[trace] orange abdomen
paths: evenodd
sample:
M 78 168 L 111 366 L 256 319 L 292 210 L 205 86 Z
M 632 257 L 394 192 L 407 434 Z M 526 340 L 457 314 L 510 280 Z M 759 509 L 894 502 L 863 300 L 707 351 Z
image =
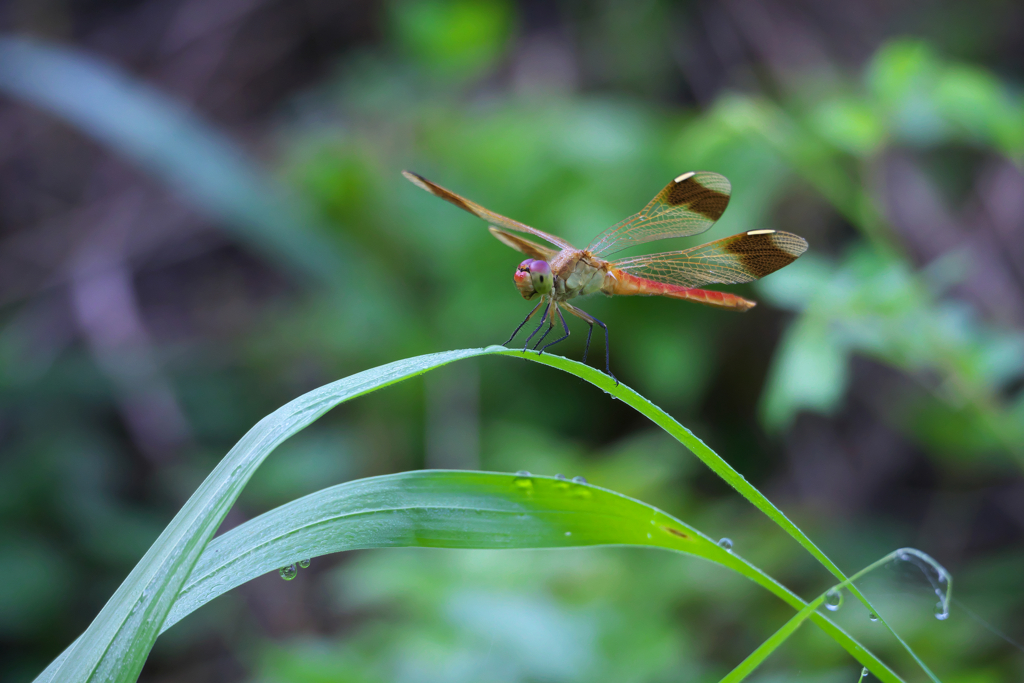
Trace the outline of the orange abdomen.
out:
M 720 308 L 744 311 L 756 306 L 756 302 L 728 293 L 673 285 L 631 275 L 613 267 L 609 272 L 610 276 L 606 276 L 602 290 L 605 294 L 621 296 L 660 296 L 691 301 Z

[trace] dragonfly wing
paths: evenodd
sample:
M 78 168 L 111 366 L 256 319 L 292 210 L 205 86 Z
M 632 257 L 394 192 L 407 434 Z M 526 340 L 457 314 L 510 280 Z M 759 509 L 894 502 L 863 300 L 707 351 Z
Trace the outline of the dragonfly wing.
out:
M 491 226 L 489 230 L 497 239 L 508 246 L 525 254 L 535 259 L 540 259 L 549 262 L 560 252 L 538 244 L 514 234 Z
M 655 240 L 694 235 L 708 230 L 723 214 L 730 200 L 731 186 L 726 177 L 710 172 L 691 172 L 680 175 L 667 185 L 643 210 L 600 234 L 587 249 L 594 255 L 610 254 L 635 245 Z
M 808 245 L 804 239 L 791 233 L 771 230 L 755 230 L 722 239 L 685 250 L 621 259 L 612 264 L 614 268 L 631 275 L 661 283 L 690 288 L 714 284 L 736 284 L 754 281 L 790 264 L 806 251 Z
M 524 232 L 538 237 L 563 249 L 576 250 L 573 246 L 564 240 L 491 211 L 440 186 L 417 174 L 407 171 L 403 171 L 403 175 L 411 182 L 421 188 L 488 222 L 513 231 Z

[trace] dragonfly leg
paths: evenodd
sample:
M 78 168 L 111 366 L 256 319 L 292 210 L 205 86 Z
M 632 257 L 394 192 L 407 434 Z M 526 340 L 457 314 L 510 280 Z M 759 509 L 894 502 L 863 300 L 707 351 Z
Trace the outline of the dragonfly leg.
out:
M 534 343 L 533 350 L 537 350 L 540 345 L 543 341 L 553 329 L 553 323 L 554 315 L 552 314 L 549 319 L 549 324 L 543 335 Z
M 533 346 L 534 351 L 538 349 L 543 341 L 554 328 L 554 317 L 555 313 L 559 313 L 561 315 L 557 303 L 553 302 L 552 304 L 553 310 L 549 310 L 548 324 L 548 328 Z
M 618 380 L 610 370 L 610 358 L 609 337 L 609 333 L 607 325 L 594 317 L 594 322 L 604 329 L 606 341 L 606 372 L 613 380 L 614 378 L 616 385 L 620 384 Z
M 523 327 L 533 316 L 543 303 L 544 303 L 543 300 L 537 304 L 520 324 L 516 328 L 513 333 L 507 341 L 502 344 L 503 346 L 507 346 L 514 338 Z
M 563 315 L 557 305 L 555 310 L 558 314 L 564 330 L 564 335 L 554 341 L 549 343 L 540 349 L 541 354 L 548 348 L 566 339 L 570 336 L 570 332 Z M 552 323 L 553 321 L 553 314 L 552 316 Z
M 551 304 L 551 302 L 549 301 L 543 312 L 541 320 L 539 324 L 529 336 L 526 341 L 523 348 L 524 353 L 526 351 L 532 338 L 537 334 L 543 326 L 547 320 L 547 319 Z
M 593 330 L 593 322 L 587 321 L 589 326 L 588 331 L 588 336 L 585 345 L 582 361 L 585 365 L 588 354 L 589 346 L 591 341 Z
M 618 380 L 610 370 L 609 332 L 607 327 L 604 323 L 578 308 L 567 303 L 563 302 L 562 306 L 571 313 L 591 324 L 591 333 L 593 324 L 597 324 L 604 330 L 606 341 L 606 373 L 618 384 Z M 588 341 L 587 346 L 589 349 L 589 342 L 590 338 L 588 334 Z

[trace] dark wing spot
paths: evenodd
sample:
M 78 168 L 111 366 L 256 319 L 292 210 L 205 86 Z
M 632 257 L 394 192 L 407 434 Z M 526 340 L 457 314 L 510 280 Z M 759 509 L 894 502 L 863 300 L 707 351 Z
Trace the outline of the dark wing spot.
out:
M 736 255 L 747 273 L 756 279 L 763 277 L 790 264 L 807 249 L 807 243 L 799 236 L 784 232 L 773 232 L 758 234 L 742 234 L 724 246 L 725 250 Z
M 729 195 L 708 188 L 699 183 L 694 176 L 679 182 L 675 182 L 670 185 L 664 198 L 667 203 L 673 206 L 686 205 L 689 209 L 702 215 L 713 221 L 717 221 L 725 211 L 729 201 Z

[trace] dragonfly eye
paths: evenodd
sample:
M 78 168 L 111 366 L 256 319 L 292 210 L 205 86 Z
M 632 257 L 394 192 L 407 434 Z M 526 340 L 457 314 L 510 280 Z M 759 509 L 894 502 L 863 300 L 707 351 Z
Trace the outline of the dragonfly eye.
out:
M 530 272 L 533 286 L 536 291 L 543 295 L 551 291 L 553 284 L 552 272 L 548 263 L 542 260 L 534 260 L 530 267 Z
M 524 299 L 530 300 L 537 295 L 537 291 L 534 285 L 531 273 L 531 266 L 535 261 L 532 259 L 527 259 L 518 266 L 514 276 L 514 283 Z

